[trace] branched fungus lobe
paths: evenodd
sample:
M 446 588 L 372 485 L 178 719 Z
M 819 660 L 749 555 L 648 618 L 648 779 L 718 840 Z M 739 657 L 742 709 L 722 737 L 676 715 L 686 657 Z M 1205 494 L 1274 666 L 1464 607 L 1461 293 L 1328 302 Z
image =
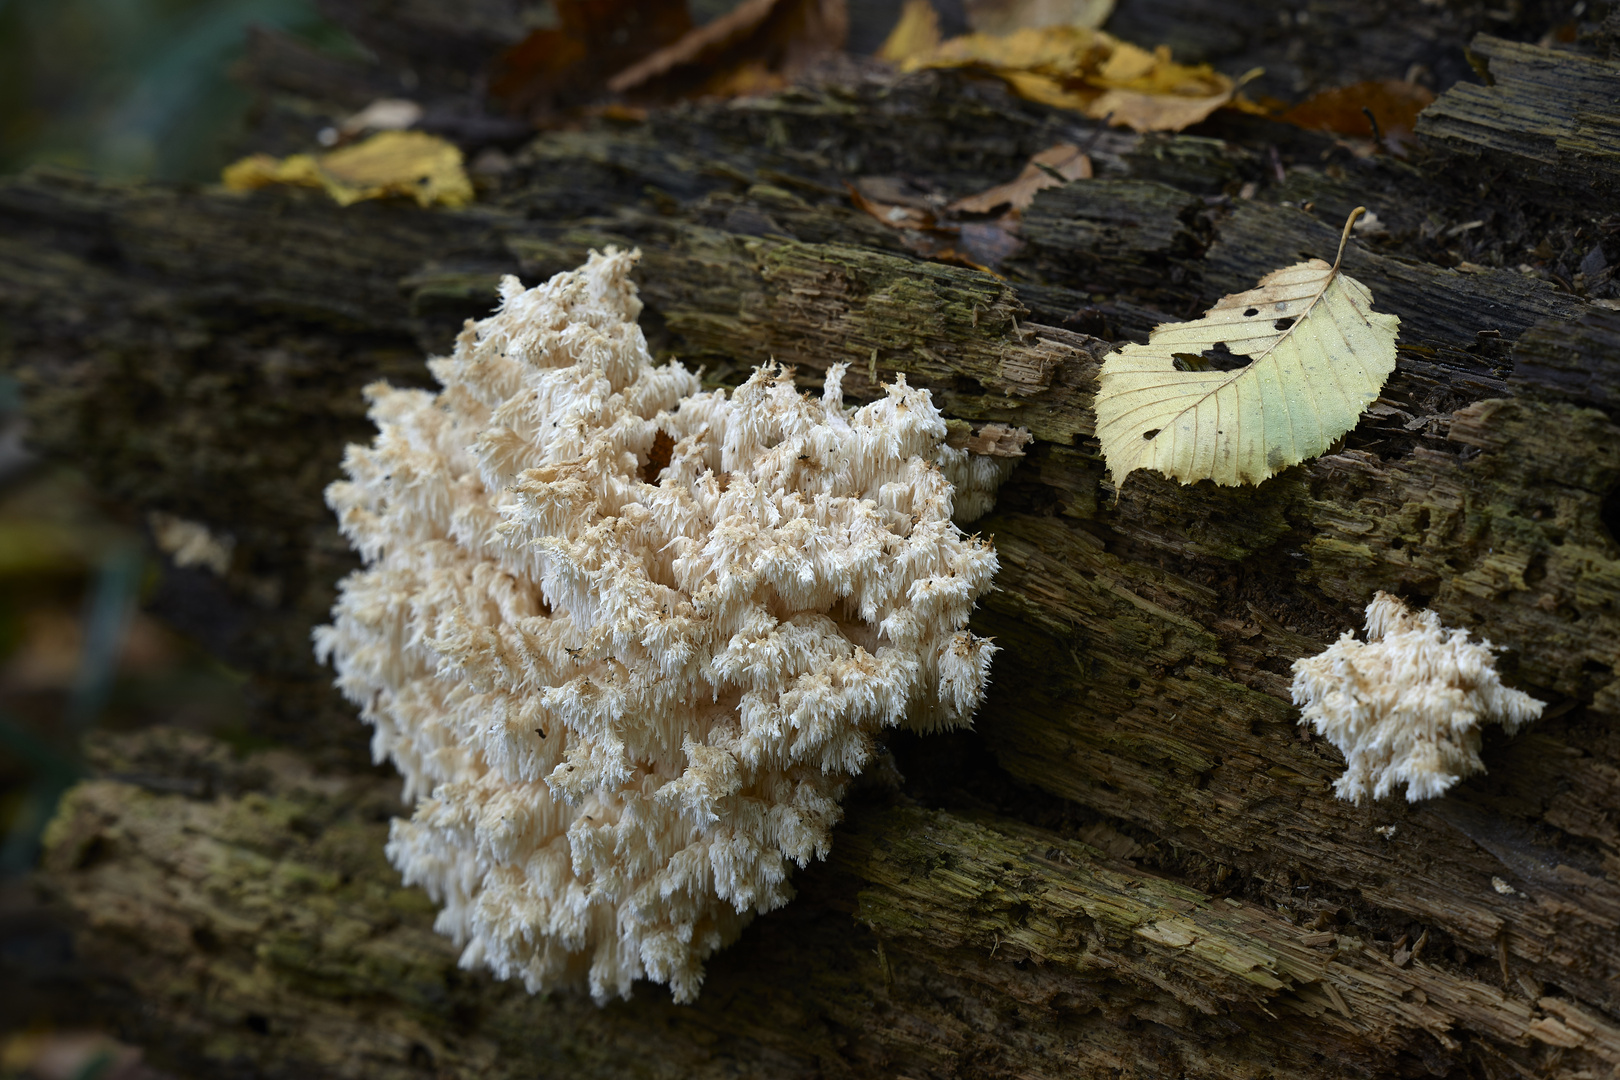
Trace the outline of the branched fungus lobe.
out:
M 1366 643 L 1360 642 L 1349 631 L 1322 653 L 1295 661 L 1292 691 L 1295 704 L 1302 707 L 1301 723 L 1309 723 L 1344 754 L 1347 770 L 1334 786 L 1339 798 L 1359 803 L 1384 798 L 1403 782 L 1410 803 L 1438 796 L 1463 777 L 1486 771 L 1479 755 L 1482 723 L 1499 722 L 1510 734 L 1541 715 L 1543 703 L 1522 692 L 1503 686 L 1495 668 L 1495 649 L 1490 642 L 1470 643 L 1466 630 L 1446 629 L 1433 611 L 1411 612 L 1399 598 L 1380 591 L 1366 609 Z
M 966 495 L 981 512 L 1006 468 L 943 446 L 947 428 L 927 394 L 898 380 L 869 406 L 845 409 L 836 364 L 819 399 L 801 394 L 783 369 L 763 368 L 732 394 L 702 391 L 697 377 L 677 362 L 654 367 L 636 320 L 641 307 L 629 275 L 636 256 L 612 250 L 531 290 L 505 278 L 498 313 L 463 330 L 452 356 L 429 362 L 441 392 L 369 387 L 378 436 L 370 447 L 352 446 L 327 498 L 366 565 L 343 582 L 331 625 L 316 630 L 317 648 L 374 731 L 374 754 L 397 765 L 416 813 L 394 823 L 387 854 L 443 906 L 436 926 L 464 944 L 463 963 L 521 979 L 531 991 L 584 980 L 598 1001 L 624 994 L 642 977 L 667 983 L 682 1002 L 697 996 L 704 959 L 736 936 L 749 919 L 790 899 L 789 868 L 826 855 L 845 783 L 872 755 L 876 731 L 899 723 L 924 732 L 967 724 L 983 695 L 994 646 L 965 627 L 998 566 L 991 546 L 952 524 L 953 500 Z M 941 465 L 978 487 L 959 496 Z

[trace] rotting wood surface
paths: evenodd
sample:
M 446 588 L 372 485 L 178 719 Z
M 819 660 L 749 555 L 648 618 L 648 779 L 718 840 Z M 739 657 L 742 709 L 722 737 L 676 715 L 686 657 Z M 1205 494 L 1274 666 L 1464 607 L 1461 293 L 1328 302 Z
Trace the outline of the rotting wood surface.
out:
M 142 1001 L 144 1037 L 199 1076 L 228 1063 L 250 1075 L 910 1076 L 1609 1075 L 1620 1065 L 1620 742 L 1610 730 L 1620 707 L 1617 374 L 1620 315 L 1516 269 L 1457 258 L 1443 244 L 1580 235 L 1598 212 L 1557 209 L 1617 175 L 1613 158 L 1566 139 L 1552 167 L 1481 192 L 1453 154 L 1498 152 L 1497 136 L 1454 122 L 1414 164 L 1335 155 L 1330 140 L 1246 121 L 1203 135 L 1094 139 L 1100 178 L 1041 193 L 1005 277 L 913 259 L 895 234 L 851 208 L 839 185 L 848 174 L 908 174 L 960 196 L 1016 174 L 1026 156 L 1086 126 L 956 76 L 928 75 L 696 109 L 541 139 L 466 212 L 332 205 L 309 193 L 130 190 L 41 175 L 0 185 L 0 294 L 9 364 L 28 382 L 35 437 L 134 509 L 174 512 L 236 537 L 230 574 L 172 573 L 157 607 L 254 673 L 263 732 L 286 748 L 239 762 L 208 742 L 158 735 L 101 745 L 102 778 L 74 792 L 52 832 L 43 880 L 82 920 L 82 940 Z M 975 625 L 1004 646 L 974 737 L 894 742 L 901 780 L 857 795 L 828 862 L 797 877 L 802 896 L 718 957 L 698 1005 L 676 1009 L 654 988 L 602 1010 L 569 993 L 538 999 L 457 969 L 421 894 L 401 888 L 380 854 L 394 788 L 363 768 L 364 735 L 308 656 L 307 635 L 351 560 L 319 498 L 346 441 L 368 437 L 358 387 L 378 377 L 422 384 L 421 356 L 487 306 L 500 273 L 535 280 L 607 242 L 641 246 L 649 338 L 724 382 L 771 357 L 798 365 L 807 384 L 840 359 L 855 397 L 899 372 L 934 391 L 948 417 L 1026 425 L 1038 438 L 981 530 L 994 536 L 1004 568 Z M 1352 243 L 1345 263 L 1403 323 L 1398 372 L 1343 448 L 1256 488 L 1182 487 L 1150 475 L 1112 491 L 1091 437 L 1090 394 L 1109 340 L 1185 314 L 1301 255 L 1328 255 L 1345 208 L 1364 201 L 1391 232 Z M 1515 739 L 1487 736 L 1488 773 L 1429 804 L 1355 808 L 1331 798 L 1338 753 L 1296 726 L 1287 666 L 1350 628 L 1377 588 L 1400 592 L 1502 646 L 1509 681 L 1551 702 L 1546 718 Z M 1535 98 L 1567 64 L 1589 81 L 1602 61 L 1486 41 L 1475 51 L 1517 58 L 1489 90 Z M 1436 117 L 1463 115 L 1481 91 L 1460 86 L 1436 105 Z

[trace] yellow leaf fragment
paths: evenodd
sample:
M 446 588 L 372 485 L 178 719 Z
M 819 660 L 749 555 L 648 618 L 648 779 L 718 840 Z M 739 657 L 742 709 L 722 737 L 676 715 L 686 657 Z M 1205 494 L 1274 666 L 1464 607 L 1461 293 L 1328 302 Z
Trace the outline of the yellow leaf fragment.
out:
M 464 170 L 460 148 L 439 137 L 416 131 L 385 131 L 358 143 L 320 156 L 296 154 L 280 160 L 262 153 L 246 157 L 225 168 L 222 179 L 227 189 L 242 191 L 278 184 L 323 188 L 340 205 L 389 196 L 408 196 L 424 207 L 439 204 L 454 207 L 466 205 L 473 200 L 473 190 Z
M 1179 130 L 1201 120 L 1232 99 L 1236 83 L 1207 65 L 1176 64 L 1164 45 L 1151 52 L 1097 30 L 1072 25 L 1022 29 L 1002 36 L 974 32 L 945 41 L 926 55 L 911 55 L 903 64 L 905 70 L 975 66 L 1000 76 L 1019 96 L 1141 131 Z
M 898 20 L 877 52 L 878 57 L 891 63 L 902 64 L 911 58 L 929 55 L 940 45 L 942 38 L 937 11 L 929 0 L 906 0 Z
M 1137 469 L 1152 469 L 1187 484 L 1208 478 L 1221 485 L 1258 484 L 1288 466 L 1319 456 L 1356 424 L 1362 411 L 1375 400 L 1395 365 L 1398 316 L 1371 311 L 1371 291 L 1339 269 L 1350 228 L 1365 209 L 1359 207 L 1349 216 L 1334 264 L 1315 259 L 1268 273 L 1253 290 L 1226 296 L 1198 320 L 1157 326 L 1146 345 L 1132 343 L 1108 357 L 1101 371 L 1095 404 L 1098 438 L 1116 489 Z M 1225 355 L 1252 358 L 1247 365 L 1235 370 L 1205 370 Z
M 946 208 L 954 212 L 989 213 L 1004 205 L 1020 211 L 1031 205 L 1037 192 L 1075 180 L 1092 178 L 1093 170 L 1091 159 L 1075 145 L 1065 143 L 1050 147 L 1034 155 L 1016 179 L 955 201 Z
M 1224 91 L 1199 97 L 1116 89 L 1107 91 L 1088 105 L 1087 114 L 1099 119 L 1108 118 L 1112 124 L 1129 128 L 1138 132 L 1165 131 L 1180 131 L 1203 120 L 1230 100 L 1232 92 Z
M 927 56 L 915 58 L 906 64 L 907 69 L 978 66 L 999 72 L 1021 71 L 1045 76 L 1056 80 L 1098 70 L 1111 52 L 1114 39 L 1101 32 L 1069 27 L 1028 28 L 1006 35 L 971 33 L 949 39 Z

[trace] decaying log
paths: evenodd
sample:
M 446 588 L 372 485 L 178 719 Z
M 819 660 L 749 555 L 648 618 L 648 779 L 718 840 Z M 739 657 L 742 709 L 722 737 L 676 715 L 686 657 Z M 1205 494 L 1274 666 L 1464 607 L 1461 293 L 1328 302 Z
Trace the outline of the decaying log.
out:
M 1452 88 L 1425 121 L 1435 146 L 1410 162 L 1356 157 L 1325 138 L 1259 122 L 1220 120 L 1201 135 L 1126 137 L 1023 102 L 968 76 L 925 74 L 677 110 L 540 138 L 464 212 L 375 204 L 339 209 L 314 192 L 126 189 L 43 173 L 0 184 L 0 295 L 7 365 L 25 378 L 37 445 L 79 465 L 124 506 L 192 518 L 237 540 L 228 574 L 169 573 L 155 606 L 252 674 L 272 752 L 238 760 L 214 743 L 159 734 L 99 744 L 101 778 L 73 791 L 51 832 L 42 880 L 81 921 L 83 943 L 142 1001 L 144 1036 L 178 1068 L 262 1075 L 894 1076 L 1606 1076 L 1620 1066 L 1620 682 L 1620 510 L 1620 316 L 1515 261 L 1543 240 L 1583 254 L 1601 210 L 1545 195 L 1620 176 L 1600 144 L 1565 138 L 1543 171 L 1459 172 L 1456 154 L 1510 152 L 1470 122 L 1490 95 L 1530 94 L 1493 60 L 1494 86 Z M 320 499 L 346 442 L 369 437 L 358 388 L 377 378 L 425 385 L 424 352 L 442 351 L 464 318 L 486 311 L 501 273 L 536 280 L 609 243 L 639 246 L 649 340 L 727 383 L 770 358 L 796 365 L 806 386 L 840 360 L 857 398 L 902 371 L 958 419 L 1024 425 L 1037 437 L 987 520 L 1004 568 L 974 624 L 1004 647 L 974 736 L 892 742 L 899 776 L 854 798 L 829 861 L 798 876 L 799 897 L 716 959 L 698 1005 L 676 1008 L 654 987 L 602 1010 L 567 992 L 538 999 L 455 968 L 455 948 L 431 933 L 432 909 L 381 858 L 396 787 L 364 766 L 364 736 L 308 654 L 308 635 L 352 561 Z M 1185 487 L 1141 473 L 1116 492 L 1090 438 L 1096 370 L 1115 340 L 1189 313 L 1303 255 L 1330 255 L 1347 209 L 1362 202 L 1388 230 L 1352 241 L 1345 263 L 1403 323 L 1397 374 L 1341 449 L 1255 488 Z M 1486 736 L 1488 771 L 1432 803 L 1354 807 L 1332 798 L 1339 753 L 1297 727 L 1288 665 L 1336 639 L 1377 589 L 1392 590 L 1501 645 L 1507 680 L 1549 702 L 1547 717 L 1517 737 Z M 846 199 L 846 178 L 896 174 L 956 197 L 1011 177 L 1029 155 L 1059 140 L 1090 145 L 1100 176 L 1041 193 L 1000 276 L 924 260 Z M 1537 73 L 1541 89 L 1592 78 L 1604 60 L 1484 39 L 1474 49 Z
M 1614 106 L 1620 95 L 1620 63 L 1598 57 L 1571 56 L 1482 34 L 1471 43 L 1470 54 L 1488 79 L 1485 85 L 1459 85 L 1420 118 L 1419 132 L 1486 167 L 1488 175 L 1511 169 L 1518 173 L 1520 183 L 1531 179 L 1553 195 L 1589 206 L 1616 195 L 1615 163 L 1620 160 L 1620 117 Z
M 1120 1070 L 1135 1075 L 1251 1076 L 1257 1062 L 1289 1075 L 1377 1074 L 1401 1045 L 1432 1066 L 1527 1039 L 1583 1048 L 1582 1058 L 1611 1069 L 1620 1059 L 1620 1029 L 1595 1011 L 1558 997 L 1499 990 L 1445 964 L 1391 958 L 1357 936 L 1298 925 L 1266 904 L 1211 895 L 1148 873 L 1089 844 L 998 816 L 857 803 L 830 862 L 801 876 L 799 899 L 714 963 L 697 1006 L 675 1007 L 658 991 L 600 1010 L 576 994 L 538 1000 L 455 969 L 456 948 L 427 929 L 432 909 L 418 891 L 401 888 L 381 854 L 396 790 L 388 780 L 315 776 L 295 758 L 274 752 L 240 760 L 198 739 L 103 742 L 96 757 L 110 777 L 75 789 L 51 830 L 47 872 L 82 912 L 112 964 L 139 987 L 175 1061 L 206 1070 L 208 1063 L 246 1058 L 271 1075 L 318 1068 L 333 1076 L 528 1075 L 546 1067 L 581 1076 L 1068 1075 Z M 179 768 L 185 782 L 142 786 Z

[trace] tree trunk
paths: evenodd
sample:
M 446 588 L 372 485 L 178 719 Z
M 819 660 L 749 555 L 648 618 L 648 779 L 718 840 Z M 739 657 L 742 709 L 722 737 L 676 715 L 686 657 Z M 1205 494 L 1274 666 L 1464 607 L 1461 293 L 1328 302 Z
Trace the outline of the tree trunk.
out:
M 80 466 L 121 505 L 194 519 L 237 541 L 230 572 L 170 571 L 153 605 L 252 676 L 258 731 L 279 748 L 242 757 L 199 737 L 159 733 L 96 742 L 99 777 L 71 791 L 50 831 L 41 880 L 77 920 L 81 952 L 118 980 L 127 1024 L 172 1067 L 200 1075 L 465 1076 L 1608 1076 L 1620 1068 L 1620 683 L 1620 427 L 1620 321 L 1603 254 L 1620 170 L 1620 63 L 1482 36 L 1458 10 L 1401 4 L 1370 28 L 1329 2 L 1324 58 L 1298 78 L 1384 73 L 1419 42 L 1436 69 L 1466 41 L 1492 78 L 1451 88 L 1424 115 L 1413 160 L 1355 155 L 1328 137 L 1225 113 L 1192 134 L 1134 137 L 1018 100 L 970 75 L 854 76 L 761 99 L 685 107 L 539 138 L 461 212 L 373 202 L 340 209 L 315 192 L 134 189 L 39 173 L 0 183 L 0 297 L 8 365 L 25 379 L 35 443 Z M 774 356 L 810 385 L 839 360 L 854 398 L 903 371 L 955 419 L 1023 425 L 1037 437 L 979 530 L 993 537 L 1003 568 L 974 625 L 1002 646 L 974 733 L 889 741 L 895 766 L 853 794 L 829 860 L 796 876 L 799 897 L 713 960 L 698 1004 L 674 1007 L 659 986 L 602 1009 L 569 992 L 538 997 L 467 971 L 381 854 L 398 783 L 366 765 L 365 735 L 307 646 L 352 559 L 320 497 L 348 442 L 369 439 L 359 388 L 376 379 L 427 385 L 423 354 L 445 351 L 464 318 L 487 312 L 502 273 L 533 283 L 608 243 L 639 247 L 649 341 L 725 384 Z M 1402 324 L 1397 374 L 1340 449 L 1256 487 L 1222 489 L 1136 474 L 1122 492 L 1109 486 L 1091 428 L 1095 372 L 1114 342 L 1191 313 L 1302 256 L 1330 257 L 1347 211 L 1365 203 L 1388 232 L 1350 241 L 1345 265 Z M 1502 647 L 1505 678 L 1550 703 L 1543 719 L 1515 738 L 1486 735 L 1488 771 L 1433 801 L 1352 807 L 1332 795 L 1340 754 L 1296 724 L 1288 667 L 1332 642 L 1379 588 L 1401 594 Z M 1041 193 L 1000 276 L 912 256 L 903 237 L 851 206 L 846 179 L 900 175 L 955 198 L 1011 178 L 1032 153 L 1063 140 L 1089 147 L 1100 177 Z M 1236 24 L 1234 57 L 1278 51 L 1268 6 L 1123 1 L 1145 43 Z M 338 80 L 316 63 L 303 92 Z M 1517 269 L 1539 245 L 1547 271 Z

